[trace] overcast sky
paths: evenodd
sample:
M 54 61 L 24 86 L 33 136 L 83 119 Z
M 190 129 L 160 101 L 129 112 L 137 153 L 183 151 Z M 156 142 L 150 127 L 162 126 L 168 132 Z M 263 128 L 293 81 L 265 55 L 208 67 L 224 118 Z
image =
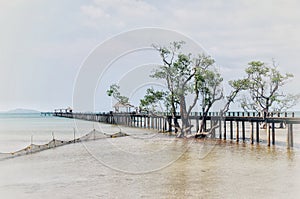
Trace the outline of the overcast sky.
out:
M 299 92 L 300 76 L 299 64 L 300 40 L 300 1 L 296 0 L 193 0 L 180 1 L 176 0 L 157 1 L 153 0 L 20 0 L 7 1 L 0 0 L 0 107 L 0 111 L 22 107 L 40 110 L 53 110 L 54 108 L 72 106 L 72 98 L 76 77 L 84 60 L 96 46 L 117 34 L 138 28 L 149 27 L 157 27 L 177 31 L 191 38 L 200 44 L 208 53 L 214 57 L 226 81 L 239 77 L 249 61 L 258 59 L 270 63 L 273 57 L 278 62 L 281 71 L 293 73 L 295 77 L 286 89 L 290 92 Z

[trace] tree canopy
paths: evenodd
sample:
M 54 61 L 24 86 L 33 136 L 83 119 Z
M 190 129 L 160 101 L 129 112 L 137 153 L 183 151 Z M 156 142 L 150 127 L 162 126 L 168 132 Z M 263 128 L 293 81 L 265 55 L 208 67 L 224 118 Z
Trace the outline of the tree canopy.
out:
M 299 95 L 286 94 L 282 91 L 282 87 L 286 84 L 289 79 L 293 78 L 293 75 L 288 73 L 282 74 L 278 69 L 274 61 L 271 66 L 266 63 L 259 61 L 253 61 L 249 63 L 248 62 L 248 66 L 245 70 L 247 76 L 242 81 L 242 85 L 247 92 L 240 100 L 242 108 L 246 111 L 255 111 L 259 112 L 262 111 L 266 112 L 273 111 L 279 111 L 290 108 L 298 102 Z M 236 84 L 239 83 L 235 81 L 232 83 Z
M 192 125 L 190 121 L 190 114 L 197 104 L 202 111 L 201 124 L 198 133 L 206 131 L 205 123 L 209 112 L 216 102 L 225 99 L 224 107 L 220 109 L 220 116 L 222 117 L 228 111 L 231 104 L 234 103 L 239 94 L 244 93 L 239 100 L 241 107 L 246 111 L 261 111 L 268 112 L 272 109 L 274 111 L 281 111 L 293 107 L 298 101 L 300 95 L 285 94 L 281 89 L 293 75 L 288 73 L 282 75 L 274 61 L 271 66 L 261 61 L 254 61 L 250 62 L 245 70 L 246 76 L 242 78 L 228 82 L 232 90 L 226 95 L 223 90 L 223 78 L 215 66 L 215 60 L 209 56 L 202 53 L 195 55 L 188 52 L 182 52 L 184 43 L 183 41 L 175 42 L 170 42 L 169 46 L 152 45 L 159 54 L 163 63 L 157 66 L 149 76 L 153 78 L 162 80 L 165 84 L 166 89 L 162 90 L 156 90 L 152 87 L 147 89 L 144 97 L 140 101 L 140 110 L 146 111 L 150 114 L 167 113 L 172 116 L 172 120 L 167 121 L 174 127 L 178 137 L 188 136 L 186 135 L 191 132 Z M 119 85 L 113 83 L 107 91 L 108 96 L 111 96 L 119 102 L 123 104 L 129 103 L 128 97 L 121 95 L 119 91 Z M 181 122 L 179 125 L 177 112 L 179 108 Z M 160 111 L 156 111 L 159 106 Z M 189 95 L 189 100 L 186 99 Z
M 205 108 L 206 113 L 215 102 L 223 97 L 223 92 L 221 86 L 222 79 L 220 74 L 214 69 L 214 65 L 215 61 L 211 57 L 204 54 L 193 55 L 190 53 L 185 53 L 181 51 L 184 44 L 181 40 L 180 42 L 171 42 L 169 47 L 153 46 L 159 53 L 162 59 L 163 65 L 159 66 L 151 75 L 151 77 L 164 80 L 168 90 L 166 97 L 168 103 L 171 107 L 171 111 L 174 121 L 175 128 L 180 132 L 178 135 L 179 137 L 184 136 L 189 133 L 192 126 L 190 123 L 189 118 L 191 112 L 199 100 L 199 96 L 202 96 L 202 103 Z M 176 114 L 177 104 L 179 107 L 181 122 L 181 126 L 177 123 Z M 189 95 L 193 98 L 192 103 L 188 104 L 185 97 Z
M 116 84 L 113 84 L 109 86 L 111 87 L 107 90 L 107 95 L 112 97 L 116 100 L 122 104 L 124 104 L 124 105 L 128 103 L 129 103 L 129 98 L 125 96 L 123 96 L 121 95 L 119 90 L 120 88 L 120 86 Z
M 165 104 L 167 107 L 166 101 L 169 101 L 165 99 L 165 98 L 167 94 L 165 91 L 155 91 L 154 88 L 148 88 L 146 92 L 146 94 L 143 99 L 140 99 L 140 108 L 142 111 L 146 111 L 152 113 L 153 115 L 155 111 L 156 113 L 156 107 L 159 106 L 161 107 L 160 111 L 163 112 L 164 110 L 161 105 L 160 102 L 166 103 Z

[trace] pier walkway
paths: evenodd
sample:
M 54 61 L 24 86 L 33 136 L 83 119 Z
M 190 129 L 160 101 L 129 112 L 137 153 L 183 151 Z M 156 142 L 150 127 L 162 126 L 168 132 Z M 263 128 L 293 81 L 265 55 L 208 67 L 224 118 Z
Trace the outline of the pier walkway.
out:
M 300 124 L 300 118 L 294 117 L 294 113 L 271 113 L 263 116 L 258 113 L 233 112 L 229 112 L 223 117 L 219 116 L 217 112 L 212 112 L 208 114 L 205 126 L 210 128 L 218 123 L 218 127 L 213 132 L 214 137 L 225 140 L 227 139 L 234 140 L 237 142 L 246 140 L 246 131 L 249 132 L 250 142 L 251 144 L 260 142 L 260 133 L 265 132 L 267 133 L 267 146 L 275 145 L 276 137 L 276 128 L 285 128 L 287 132 L 287 137 L 286 142 L 288 148 L 293 147 L 293 125 Z M 54 112 L 53 116 L 59 117 L 72 118 L 105 123 L 123 125 L 133 127 L 152 129 L 164 132 L 171 132 L 175 130 L 172 124 L 172 116 L 160 115 L 154 115 L 131 113 L 116 113 L 112 112 L 108 113 L 78 113 Z M 199 124 L 202 118 L 201 113 L 192 113 L 189 118 L 193 127 L 193 131 L 197 132 L 199 128 Z M 177 116 L 178 120 L 180 124 L 180 116 Z M 265 129 L 261 129 L 264 124 Z

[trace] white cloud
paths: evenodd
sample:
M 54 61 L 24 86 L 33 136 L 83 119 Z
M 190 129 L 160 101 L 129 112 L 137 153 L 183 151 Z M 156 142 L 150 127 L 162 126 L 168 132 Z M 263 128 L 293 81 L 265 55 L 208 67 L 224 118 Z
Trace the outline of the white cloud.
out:
M 134 22 L 140 21 L 141 22 L 150 19 L 154 17 L 158 14 L 156 8 L 150 4 L 143 1 L 129 0 L 94 0 L 92 4 L 86 5 L 81 6 L 81 10 L 83 14 L 85 14 L 88 18 L 85 22 L 86 25 L 91 26 L 95 28 L 100 27 L 106 26 L 121 28 L 126 28 L 126 26 L 130 25 Z
M 233 74 L 239 75 L 248 62 L 255 59 L 268 62 L 273 58 L 280 62 L 284 69 L 300 75 L 300 71 L 295 66 L 298 61 L 297 54 L 300 50 L 300 13 L 298 10 L 300 2 L 296 0 L 282 1 L 284 0 L 267 0 L 263 1 L 255 0 L 250 1 L 246 0 L 232 0 L 228 1 L 220 0 L 204 1 L 206 0 L 196 1 L 189 0 L 185 1 L 174 0 L 158 1 L 132 1 L 128 0 L 122 1 L 95 0 L 91 5 L 104 10 L 113 17 L 107 21 L 94 20 L 90 16 L 87 20 L 93 23 L 94 27 L 101 27 L 102 32 L 104 27 L 108 27 L 113 31 L 118 32 L 137 27 L 150 26 L 156 26 L 176 30 L 193 38 L 211 53 L 219 65 L 224 68 L 226 78 L 234 79 Z M 122 22 L 122 27 L 118 24 Z
M 5 80 L 15 72 L 24 71 L 34 74 L 36 70 L 29 71 L 33 63 L 41 63 L 46 70 L 59 74 L 68 67 L 68 73 L 72 73 L 72 67 L 77 71 L 75 59 L 79 60 L 87 55 L 89 50 L 109 37 L 124 31 L 139 27 L 161 27 L 178 31 L 194 39 L 210 52 L 217 61 L 218 65 L 224 68 L 225 76 L 232 78 L 236 75 L 252 59 L 260 59 L 264 61 L 269 61 L 274 57 L 285 70 L 294 73 L 296 85 L 300 83 L 300 72 L 297 65 L 300 48 L 300 14 L 298 10 L 300 6 L 300 0 L 266 0 L 262 1 L 256 0 L 201 0 L 197 1 L 193 0 L 167 0 L 163 1 L 153 0 L 73 0 L 59 1 L 17 0 L 15 1 L 0 1 L 0 21 L 1 31 L 0 44 L 0 76 Z M 6 89 L 2 85 L 1 90 L 3 94 L 9 96 L 12 88 Z M 57 81 L 48 83 L 60 85 L 65 83 Z M 72 82 L 74 77 L 68 77 L 68 82 Z M 68 92 L 66 88 L 62 93 Z M 30 83 L 26 82 L 29 88 Z
M 91 5 L 85 5 L 81 7 L 81 11 L 88 16 L 93 19 L 104 18 L 109 18 L 111 17 L 110 14 L 104 12 L 102 8 Z

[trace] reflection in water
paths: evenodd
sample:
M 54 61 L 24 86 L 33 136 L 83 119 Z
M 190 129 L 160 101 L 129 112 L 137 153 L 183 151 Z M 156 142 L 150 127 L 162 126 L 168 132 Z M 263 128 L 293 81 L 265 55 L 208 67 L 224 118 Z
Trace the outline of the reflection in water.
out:
M 204 158 L 201 154 L 201 149 L 205 149 L 203 141 L 198 141 L 179 139 L 170 143 L 173 151 L 162 153 L 161 159 L 155 158 L 146 158 L 142 161 L 126 160 L 120 153 L 116 153 L 113 148 L 107 148 L 98 154 L 109 155 L 112 163 L 118 163 L 119 167 L 130 168 L 152 168 L 148 165 L 158 165 L 165 160 L 176 158 L 180 149 L 186 149 L 176 161 L 161 169 L 150 172 L 135 174 L 116 170 L 105 166 L 91 157 L 85 149 L 84 145 L 78 144 L 70 145 L 40 153 L 0 162 L 0 193 L 8 198 L 14 198 L 18 196 L 36 198 L 53 198 L 51 193 L 54 192 L 61 198 L 69 196 L 73 198 L 81 198 L 86 197 L 95 198 L 99 197 L 110 198 L 202 198 L 278 198 L 294 197 L 299 193 L 299 179 L 300 169 L 296 166 L 299 162 L 299 155 L 298 151 L 272 147 L 270 148 L 258 145 L 247 145 L 219 141 L 212 149 Z M 125 142 L 128 146 L 140 148 L 144 146 L 142 142 L 135 139 L 122 138 L 113 140 L 124 147 Z M 154 139 L 153 147 L 155 148 L 169 142 L 164 139 Z M 90 142 L 101 146 L 105 146 L 104 142 Z M 146 148 L 151 150 L 151 145 L 147 141 Z
M 292 149 L 287 149 L 287 156 L 288 160 L 292 162 L 294 160 L 295 156 L 294 150 Z
M 188 182 L 188 172 L 189 172 L 187 163 L 190 159 L 189 154 L 189 149 L 186 149 L 188 150 L 184 153 L 182 155 L 174 164 L 170 165 L 169 170 L 169 176 L 167 177 L 167 181 L 164 185 L 166 188 L 167 195 L 172 196 L 176 195 L 179 198 L 185 198 L 183 197 L 189 193 L 187 193 L 188 189 L 187 190 Z M 185 147 L 190 144 L 188 141 L 184 140 L 181 143 L 183 146 L 180 147 Z M 178 166 L 174 167 L 174 165 L 175 164 Z
M 300 169 L 299 165 L 300 153 L 298 148 L 287 150 L 285 146 L 274 146 L 268 147 L 262 143 L 252 145 L 240 142 L 216 140 L 194 140 L 178 139 L 153 132 L 139 129 L 122 128 L 122 131 L 132 135 L 127 137 L 112 139 L 91 141 L 83 144 L 78 143 L 0 162 L 0 195 L 4 198 L 112 198 L 242 198 L 297 198 L 300 192 Z M 109 125 L 101 125 L 102 130 L 108 133 L 115 133 L 119 129 Z M 80 130 L 90 131 L 91 127 L 90 123 L 82 123 Z M 9 143 L 21 142 L 25 137 L 19 132 L 14 132 L 20 141 L 13 140 Z M 48 130 L 44 135 L 39 133 L 41 142 L 49 140 Z M 4 132 L 1 136 L 7 141 L 12 138 Z M 65 132 L 61 132 L 61 136 L 70 136 Z M 299 143 L 296 135 L 295 140 Z

